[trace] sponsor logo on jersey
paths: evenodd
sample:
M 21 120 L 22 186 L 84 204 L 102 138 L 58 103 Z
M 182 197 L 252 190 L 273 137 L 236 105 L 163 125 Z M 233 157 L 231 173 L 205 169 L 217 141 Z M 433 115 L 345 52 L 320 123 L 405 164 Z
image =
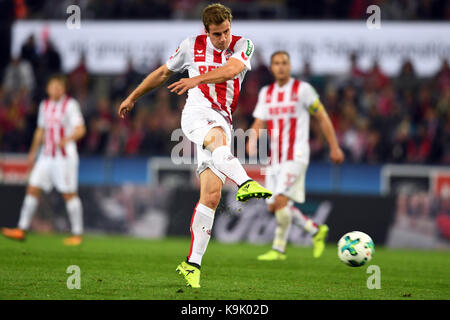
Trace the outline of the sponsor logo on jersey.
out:
M 251 40 L 247 40 L 247 46 L 248 44 L 246 52 L 247 57 L 249 57 L 251 54 L 253 50 L 253 46 L 250 41 Z
M 201 59 L 205 58 L 206 54 L 205 50 L 201 49 L 196 49 L 194 54 L 196 58 L 201 58 Z

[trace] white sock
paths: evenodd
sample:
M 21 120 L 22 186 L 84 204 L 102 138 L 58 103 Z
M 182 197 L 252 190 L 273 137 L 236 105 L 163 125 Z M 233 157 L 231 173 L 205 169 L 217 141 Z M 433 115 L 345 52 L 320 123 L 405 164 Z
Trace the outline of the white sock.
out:
M 293 223 L 298 226 L 302 228 L 307 232 L 311 234 L 315 234 L 317 232 L 318 228 L 317 224 L 312 220 L 305 216 L 299 209 L 292 205 L 291 207 L 290 205 L 290 209 L 292 213 Z
M 287 241 L 292 220 L 292 216 L 288 206 L 276 211 L 275 214 L 277 222 L 277 226 L 275 230 L 275 235 L 272 248 L 280 252 L 285 252 Z
M 21 210 L 19 222 L 17 227 L 23 230 L 28 230 L 30 226 L 31 222 L 33 216 L 36 211 L 39 202 L 37 197 L 27 194 L 24 199 Z
M 71 226 L 71 230 L 73 235 L 81 235 L 83 232 L 83 211 L 82 204 L 79 197 L 78 196 L 73 198 L 68 201 L 66 201 L 66 207 L 68 214 Z
M 203 256 L 205 252 L 211 236 L 211 232 L 213 224 L 214 216 L 214 210 L 211 209 L 202 204 L 198 203 L 195 209 L 192 217 L 190 229 L 191 235 L 191 245 L 189 254 L 186 261 L 200 265 Z
M 232 155 L 231 151 L 229 146 L 221 146 L 212 151 L 212 160 L 215 167 L 221 172 L 236 183 L 239 186 L 251 179 L 247 174 L 245 170 L 237 158 Z

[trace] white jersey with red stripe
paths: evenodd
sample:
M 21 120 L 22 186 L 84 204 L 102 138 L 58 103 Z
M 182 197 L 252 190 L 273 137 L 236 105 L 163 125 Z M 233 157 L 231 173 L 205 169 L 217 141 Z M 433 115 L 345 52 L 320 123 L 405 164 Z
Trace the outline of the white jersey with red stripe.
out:
M 235 78 L 222 83 L 212 84 L 202 84 L 189 90 L 185 108 L 201 106 L 212 108 L 224 116 L 231 125 L 232 121 L 232 114 L 237 106 L 241 85 L 247 71 L 252 69 L 250 62 L 254 49 L 253 43 L 248 39 L 238 36 L 233 35 L 229 47 L 225 50 L 219 50 L 214 47 L 210 39 L 206 34 L 185 39 L 166 63 L 167 68 L 174 72 L 182 72 L 187 70 L 191 78 L 208 72 L 218 67 L 225 65 L 230 58 L 235 58 L 242 62 L 245 66 L 244 70 L 235 77 Z
M 72 135 L 75 128 L 80 125 L 84 125 L 84 120 L 78 102 L 74 99 L 66 95 L 64 95 L 60 100 L 56 101 L 48 99 L 42 101 L 39 107 L 38 120 L 38 127 L 44 129 L 44 140 L 43 149 L 41 155 L 45 157 L 59 158 L 62 157 L 66 158 L 74 157 L 78 157 L 76 143 L 73 141 L 68 142 L 63 148 L 58 147 L 58 143 L 64 138 Z
M 310 116 L 313 106 L 317 105 L 319 97 L 317 93 L 309 83 L 292 78 L 288 82 L 281 87 L 276 83 L 264 87 L 260 90 L 257 104 L 253 113 L 254 118 L 265 120 L 270 138 L 270 164 L 275 165 L 289 161 L 296 161 L 308 164 L 310 152 L 309 143 L 309 132 Z

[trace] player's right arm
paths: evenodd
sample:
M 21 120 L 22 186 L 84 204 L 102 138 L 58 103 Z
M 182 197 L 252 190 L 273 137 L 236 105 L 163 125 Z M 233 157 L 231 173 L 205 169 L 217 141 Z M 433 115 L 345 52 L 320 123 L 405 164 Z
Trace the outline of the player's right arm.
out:
M 257 151 L 257 141 L 261 134 L 261 130 L 265 128 L 265 120 L 264 120 L 256 118 L 255 119 L 253 123 L 250 128 L 249 141 L 248 139 L 247 148 L 247 152 L 249 156 L 255 156 Z
M 330 150 L 330 158 L 333 163 L 337 164 L 341 164 L 344 160 L 345 156 L 339 145 L 333 125 L 326 110 L 322 104 L 317 93 L 313 87 L 309 83 L 304 82 L 301 87 L 303 95 L 303 100 L 310 114 L 317 119 L 322 132 L 326 139 L 328 143 Z
M 37 127 L 34 132 L 32 143 L 29 151 L 27 161 L 29 169 L 30 167 L 31 169 L 33 165 L 37 155 L 37 153 L 40 147 L 43 143 L 44 142 L 45 128 L 44 105 L 44 103 L 41 103 L 39 107 L 38 114 L 37 123 Z
M 173 72 L 169 70 L 166 64 L 164 64 L 154 71 L 148 75 L 136 89 L 122 102 L 119 108 L 118 113 L 121 118 L 124 118 L 126 114 L 130 112 L 134 106 L 135 102 L 141 97 L 152 90 L 160 86 L 169 79 Z
M 265 123 L 267 118 L 267 106 L 264 101 L 264 98 L 266 93 L 267 87 L 263 87 L 258 94 L 258 98 L 257 103 L 253 112 L 254 121 L 250 128 L 249 139 L 246 148 L 246 150 L 249 156 L 255 156 L 257 151 L 257 141 L 261 135 L 262 131 L 265 127 Z
M 27 161 L 30 169 L 33 165 L 36 158 L 37 153 L 39 149 L 39 148 L 43 142 L 44 138 L 44 129 L 38 126 L 34 132 L 32 143 L 32 144 L 29 151 Z
M 315 118 L 318 119 L 319 124 L 320 128 L 326 139 L 330 148 L 330 158 L 333 163 L 340 164 L 344 161 L 344 154 L 339 145 L 333 125 L 325 109 L 318 99 L 316 103 L 317 104 L 316 111 L 314 113 Z
M 167 62 L 148 75 L 142 82 L 121 104 L 118 111 L 120 117 L 124 118 L 127 113 L 131 111 L 136 101 L 141 97 L 152 90 L 160 86 L 169 79 L 172 74 L 176 72 L 182 72 L 187 68 L 190 61 L 191 60 L 189 54 L 192 39 L 188 38 L 181 43 L 173 55 L 169 58 Z

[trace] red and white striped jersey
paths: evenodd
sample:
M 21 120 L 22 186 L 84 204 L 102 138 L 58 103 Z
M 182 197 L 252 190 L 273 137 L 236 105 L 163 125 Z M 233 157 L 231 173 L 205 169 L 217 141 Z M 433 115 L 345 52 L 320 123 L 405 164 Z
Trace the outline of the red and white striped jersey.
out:
M 247 71 L 252 69 L 250 62 L 254 49 L 253 43 L 248 39 L 238 36 L 233 35 L 228 49 L 221 51 L 215 48 L 207 35 L 200 35 L 198 36 L 185 39 L 166 63 L 167 68 L 174 72 L 182 72 L 187 69 L 190 77 L 194 77 L 208 72 L 225 64 L 229 58 L 235 58 L 242 62 L 245 66 L 244 70 L 233 79 L 222 83 L 212 84 L 202 84 L 189 90 L 185 108 L 192 106 L 203 106 L 214 109 L 220 113 L 232 124 L 232 114 L 236 108 L 242 82 Z
M 253 113 L 253 117 L 266 121 L 267 128 L 270 138 L 270 162 L 272 166 L 287 161 L 298 161 L 308 164 L 310 152 L 309 143 L 309 135 L 310 113 L 314 113 L 314 110 L 319 100 L 319 96 L 311 85 L 306 82 L 291 78 L 288 82 L 281 87 L 276 83 L 264 87 L 260 90 L 257 104 Z
M 66 95 L 64 95 L 59 101 L 55 101 L 48 99 L 42 101 L 39 107 L 38 120 L 38 127 L 44 129 L 44 142 L 42 156 L 55 157 L 59 156 L 66 157 L 78 156 L 76 144 L 73 140 L 67 143 L 64 148 L 59 148 L 57 144 L 63 138 L 72 135 L 75 128 L 80 125 L 84 125 L 84 121 L 78 102 L 74 99 Z

